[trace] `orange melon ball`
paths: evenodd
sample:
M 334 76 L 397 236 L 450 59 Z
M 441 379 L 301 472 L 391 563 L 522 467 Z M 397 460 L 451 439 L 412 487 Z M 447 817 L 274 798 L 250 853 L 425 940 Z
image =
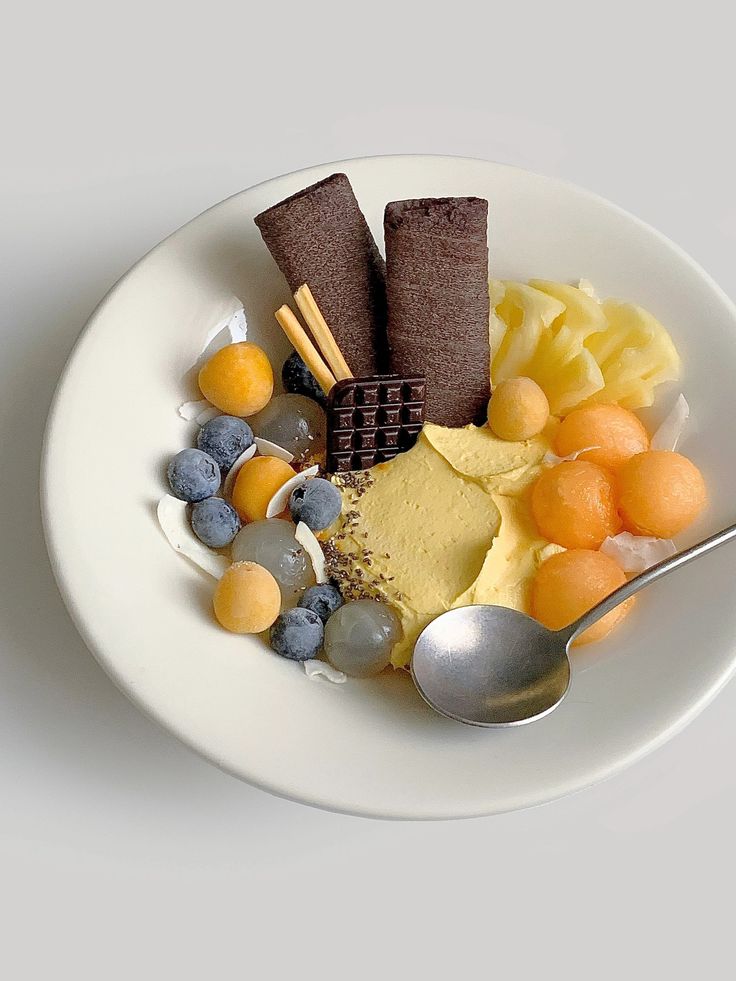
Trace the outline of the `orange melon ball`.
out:
M 558 630 L 572 623 L 624 583 L 627 577 L 613 559 L 600 552 L 589 550 L 576 549 L 556 554 L 544 562 L 538 569 L 532 588 L 532 615 L 547 627 Z M 633 603 L 632 597 L 606 615 L 574 641 L 574 645 L 578 646 L 602 639 L 625 618 Z
M 635 534 L 671 538 L 691 525 L 707 505 L 707 489 L 701 473 L 693 463 L 678 453 L 664 450 L 656 450 L 638 454 L 626 462 L 617 473 L 620 510 L 627 530 Z
M 538 435 L 545 427 L 549 418 L 549 404 L 545 393 L 535 381 L 524 376 L 501 381 L 494 390 L 488 408 L 488 423 L 495 435 L 504 440 L 513 441 L 523 441 Z
M 531 505 L 533 514 L 541 534 L 548 539 L 566 548 L 597 549 L 606 537 L 615 535 L 621 528 L 622 524 L 616 507 L 614 478 L 612 474 L 595 464 L 585 461 L 571 461 L 562 463 L 542 473 L 532 491 Z
M 555 438 L 555 452 L 560 456 L 567 456 L 586 447 L 599 447 L 581 454 L 579 458 L 614 470 L 634 455 L 649 449 L 649 437 L 642 423 L 634 413 L 615 404 L 592 404 L 573 411 L 562 420 Z
M 234 563 L 225 572 L 216 587 L 213 602 L 215 617 L 226 630 L 240 634 L 259 633 L 267 629 L 274 623 L 280 612 L 281 606 L 281 591 L 276 580 L 271 573 L 256 563 L 244 561 Z
M 294 476 L 295 472 L 289 464 L 275 457 L 263 456 L 247 460 L 238 472 L 232 492 L 232 504 L 243 522 L 250 522 L 265 519 L 268 505 L 272 497 L 281 486 Z
M 267 356 L 261 348 L 251 342 L 239 342 L 224 347 L 213 355 L 200 370 L 198 380 L 200 389 L 204 397 L 224 413 L 240 417 L 252 415 L 265 407 L 271 398 L 274 384 L 273 371 Z

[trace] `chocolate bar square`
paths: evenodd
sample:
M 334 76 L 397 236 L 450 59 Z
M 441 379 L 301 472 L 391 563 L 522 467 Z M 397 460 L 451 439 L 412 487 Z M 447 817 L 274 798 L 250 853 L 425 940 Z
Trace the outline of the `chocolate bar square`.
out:
M 402 377 L 378 375 L 347 379 L 337 382 L 329 394 L 327 408 L 327 471 L 335 473 L 369 468 L 378 463 L 385 462 L 413 446 L 423 426 L 426 394 L 426 382 L 423 376 Z

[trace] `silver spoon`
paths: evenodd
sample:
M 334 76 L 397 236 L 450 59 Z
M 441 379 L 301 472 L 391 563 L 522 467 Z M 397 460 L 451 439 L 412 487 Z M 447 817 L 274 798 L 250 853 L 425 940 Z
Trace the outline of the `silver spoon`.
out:
M 710 552 L 736 537 L 736 524 L 694 546 L 660 562 L 623 585 L 572 624 L 558 631 L 551 630 L 521 612 L 497 606 L 478 605 L 455 609 L 441 615 L 428 625 L 419 637 L 412 658 L 412 675 L 417 689 L 430 706 L 443 715 L 466 724 L 484 727 L 505 727 L 528 723 L 547 715 L 561 703 L 570 686 L 571 668 L 568 654 L 571 643 L 577 636 L 638 591 L 684 565 Z

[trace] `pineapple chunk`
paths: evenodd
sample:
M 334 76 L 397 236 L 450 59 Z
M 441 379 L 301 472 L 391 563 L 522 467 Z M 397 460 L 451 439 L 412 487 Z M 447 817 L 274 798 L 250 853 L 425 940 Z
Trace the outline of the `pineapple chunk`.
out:
M 564 415 L 586 401 L 615 403 L 632 410 L 652 405 L 656 385 L 679 378 L 681 360 L 667 331 L 652 315 L 640 307 L 614 300 L 598 301 L 590 284 L 581 280 L 581 288 L 543 280 L 532 280 L 527 284 L 494 280 L 489 283 L 490 306 L 491 384 L 523 374 L 535 380 L 546 394 L 553 415 Z
M 562 323 L 569 329 L 581 346 L 588 336 L 605 331 L 607 327 L 607 320 L 601 305 L 580 289 L 567 284 L 541 280 L 530 280 L 529 285 L 563 303 L 565 307 Z
M 489 322 L 489 333 L 490 339 L 491 361 L 498 351 L 508 328 L 507 324 L 496 312 L 496 307 L 502 303 L 506 290 L 506 286 L 502 281 L 494 280 L 489 280 L 490 317 Z
M 568 328 L 563 326 L 555 335 L 548 329 L 541 339 L 535 357 L 528 367 L 526 374 L 539 384 L 547 397 L 552 415 L 561 416 L 565 415 L 582 402 L 594 396 L 604 385 L 602 373 L 595 359 L 589 351 L 579 345 L 578 340 Z
M 491 348 L 492 353 L 491 378 L 493 384 L 524 374 L 537 349 L 541 335 L 550 324 L 564 313 L 565 307 L 561 302 L 527 285 L 513 282 L 505 282 L 502 297 L 492 308 L 496 315 L 505 325 L 506 329 L 502 331 L 492 323 Z M 501 293 L 498 284 L 494 284 L 492 291 L 496 297 Z
M 593 402 L 613 402 L 632 410 L 653 405 L 655 387 L 664 382 L 678 380 L 682 364 L 673 342 L 664 327 L 647 311 L 637 305 L 608 300 L 601 304 L 609 325 L 605 333 L 589 337 L 585 344 L 600 366 L 604 382 L 604 386 L 590 397 Z

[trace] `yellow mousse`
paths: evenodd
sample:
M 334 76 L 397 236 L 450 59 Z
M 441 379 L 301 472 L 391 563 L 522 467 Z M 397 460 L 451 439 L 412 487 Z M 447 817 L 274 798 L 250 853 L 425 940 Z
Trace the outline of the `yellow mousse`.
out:
M 342 557 L 344 571 L 358 592 L 384 597 L 400 617 L 404 637 L 393 650 L 392 661 L 397 668 L 409 663 L 418 634 L 436 615 L 456 607 L 479 603 L 499 604 L 528 612 L 531 581 L 540 562 L 560 549 L 539 536 L 528 505 L 528 491 L 541 470 L 544 453 L 551 447 L 552 427 L 525 443 L 498 440 L 488 428 L 448 429 L 427 423 L 413 449 L 371 469 L 356 490 L 348 480 L 334 479 L 343 494 L 343 517 L 333 544 Z

